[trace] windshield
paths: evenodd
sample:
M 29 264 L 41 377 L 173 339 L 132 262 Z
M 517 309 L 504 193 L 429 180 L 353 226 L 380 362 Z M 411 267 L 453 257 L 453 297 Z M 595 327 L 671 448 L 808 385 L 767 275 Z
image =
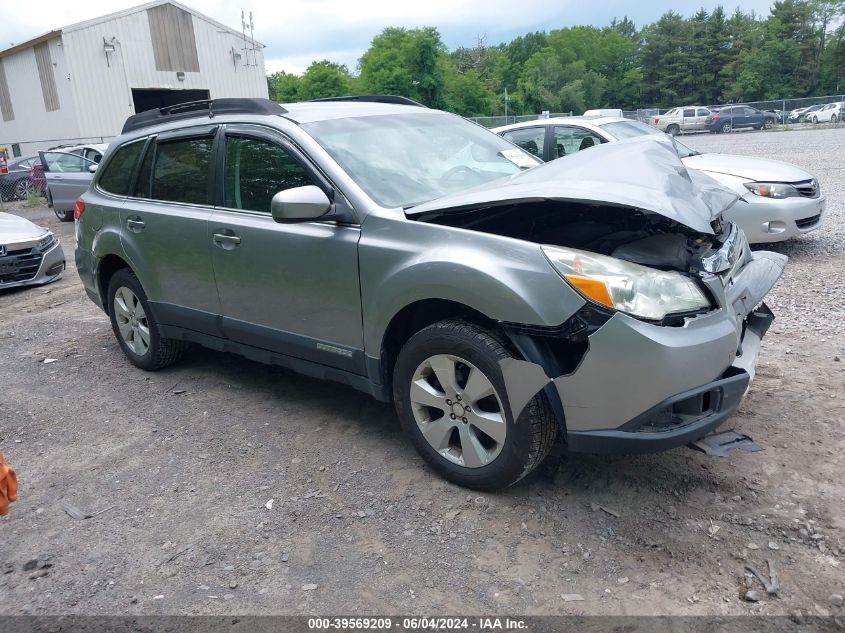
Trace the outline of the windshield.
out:
M 622 121 L 603 124 L 599 126 L 615 139 L 620 140 L 646 135 L 660 135 L 665 134 L 659 130 L 639 121 L 632 120 L 628 121 Z M 679 142 L 677 138 L 673 138 L 676 149 L 680 158 L 685 158 L 700 153 Z
M 453 115 L 418 113 L 359 117 L 327 120 L 306 124 L 302 126 L 365 191 L 380 206 L 406 208 L 517 173 L 524 169 L 538 165 L 540 161 L 497 135 L 475 124 Z

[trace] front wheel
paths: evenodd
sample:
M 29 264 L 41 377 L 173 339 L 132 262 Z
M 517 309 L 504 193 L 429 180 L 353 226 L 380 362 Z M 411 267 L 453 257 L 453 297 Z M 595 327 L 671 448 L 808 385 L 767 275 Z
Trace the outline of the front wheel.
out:
M 557 434 L 556 421 L 544 396 L 536 395 L 521 412 L 517 420 L 513 419 L 499 361 L 514 357 L 501 338 L 491 331 L 465 321 L 447 320 L 428 327 L 413 335 L 399 353 L 393 374 L 393 394 L 398 417 L 417 450 L 433 469 L 450 481 L 469 488 L 497 490 L 514 484 L 534 469 L 548 455 Z
M 834 124 L 838 122 L 838 120 L 839 120 L 837 115 L 832 115 L 830 122 Z
M 134 272 L 124 268 L 116 272 L 109 281 L 108 298 L 109 314 L 114 334 L 127 357 L 137 367 L 147 370 L 156 370 L 172 364 L 179 360 L 185 348 L 185 342 L 161 337 L 156 323 L 148 304 L 146 295 Z
M 63 222 L 70 222 L 74 220 L 74 214 L 73 210 L 66 210 L 62 211 L 54 209 L 54 212 L 58 219 Z
M 724 133 L 730 133 L 732 130 L 732 125 L 730 122 L 726 122 L 722 124 L 721 128 L 721 132 Z
M 814 116 L 811 118 L 811 122 L 813 125 L 817 125 L 818 123 L 818 117 Z

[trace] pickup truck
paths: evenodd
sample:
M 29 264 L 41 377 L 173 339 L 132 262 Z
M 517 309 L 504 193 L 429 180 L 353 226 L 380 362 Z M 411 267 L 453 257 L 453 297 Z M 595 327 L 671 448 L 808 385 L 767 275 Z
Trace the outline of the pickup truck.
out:
M 654 116 L 651 121 L 651 125 L 673 136 L 681 133 L 706 131 L 705 122 L 711 112 L 708 108 L 699 106 L 686 106 L 675 108 L 664 114 Z

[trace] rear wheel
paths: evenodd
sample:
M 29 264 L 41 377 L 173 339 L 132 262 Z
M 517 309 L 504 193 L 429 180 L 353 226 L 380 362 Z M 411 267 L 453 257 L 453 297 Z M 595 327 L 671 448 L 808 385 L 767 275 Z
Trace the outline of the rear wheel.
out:
M 771 119 L 765 119 L 763 123 L 763 128 L 766 129 L 770 129 L 773 127 L 774 121 Z
M 722 124 L 721 128 L 721 132 L 724 133 L 730 133 L 732 130 L 732 125 L 730 122 L 726 122 Z
M 109 283 L 108 298 L 109 314 L 114 334 L 125 354 L 134 365 L 146 370 L 156 370 L 172 364 L 179 360 L 185 348 L 185 342 L 164 338 L 159 335 L 158 328 L 148 304 L 146 295 L 136 276 L 128 269 L 124 268 L 114 273 Z
M 54 212 L 58 219 L 63 222 L 70 222 L 74 220 L 74 215 L 73 210 L 69 210 L 61 211 L 54 209 Z
M 680 133 L 680 129 L 678 125 L 674 124 L 667 126 L 667 128 L 666 133 L 673 137 L 679 134 Z
M 34 190 L 34 189 L 28 177 L 17 181 L 14 187 L 14 197 L 18 200 L 26 200 Z
M 534 469 L 547 456 L 557 434 L 556 422 L 544 395 L 536 395 L 514 421 L 499 361 L 514 357 L 497 334 L 465 321 L 447 320 L 428 327 L 415 334 L 403 347 L 397 359 L 393 379 L 395 407 L 401 422 L 421 456 L 441 475 L 459 485 L 480 489 L 500 489 L 514 484 Z

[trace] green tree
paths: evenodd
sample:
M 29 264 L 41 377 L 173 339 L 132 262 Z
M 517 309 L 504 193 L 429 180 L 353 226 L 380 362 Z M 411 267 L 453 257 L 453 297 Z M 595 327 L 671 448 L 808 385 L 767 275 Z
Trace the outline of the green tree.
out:
M 444 80 L 440 59 L 447 54 L 437 29 L 430 27 L 407 30 L 403 28 L 389 27 L 373 39 L 371 46 L 360 59 L 360 88 L 365 92 L 401 95 L 417 100 L 430 107 L 442 107 Z
M 280 71 L 267 76 L 268 86 L 269 98 L 278 103 L 287 103 L 299 101 L 299 90 L 301 79 L 299 76 Z
M 300 81 L 298 95 L 300 100 L 305 100 L 346 95 L 350 93 L 350 78 L 347 66 L 324 60 L 318 62 L 314 62 L 307 68 Z

